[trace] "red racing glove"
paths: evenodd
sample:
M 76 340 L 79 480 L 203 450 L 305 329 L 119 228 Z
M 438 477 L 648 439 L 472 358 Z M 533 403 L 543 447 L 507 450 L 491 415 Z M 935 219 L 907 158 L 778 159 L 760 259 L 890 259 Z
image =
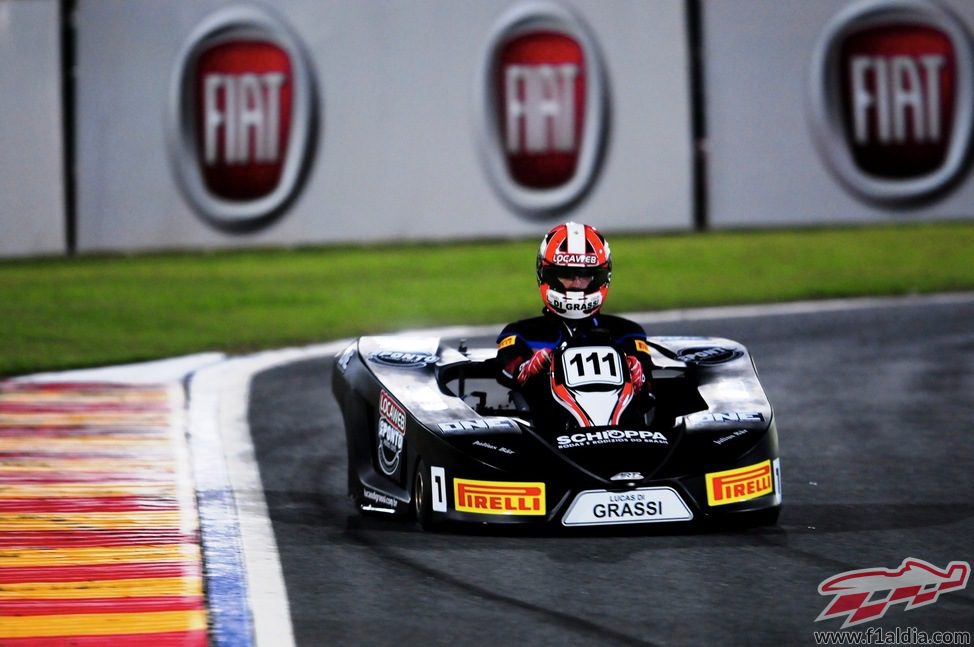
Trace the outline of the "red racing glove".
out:
M 637 392 L 641 390 L 646 383 L 646 376 L 642 364 L 635 356 L 627 355 L 626 358 L 633 385 Z
M 522 363 L 518 371 L 516 380 L 518 385 L 522 386 L 530 379 L 535 376 L 547 371 L 550 364 L 552 352 L 551 349 L 541 349 L 533 354 L 531 358 Z

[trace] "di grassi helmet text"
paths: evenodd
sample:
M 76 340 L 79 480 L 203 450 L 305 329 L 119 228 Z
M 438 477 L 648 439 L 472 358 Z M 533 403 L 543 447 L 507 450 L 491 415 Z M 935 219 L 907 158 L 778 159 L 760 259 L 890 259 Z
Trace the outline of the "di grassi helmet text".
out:
M 547 309 L 567 319 L 582 319 L 596 314 L 604 303 L 611 279 L 611 252 L 605 239 L 593 226 L 569 222 L 557 226 L 550 230 L 542 240 L 537 258 L 537 276 L 541 297 Z

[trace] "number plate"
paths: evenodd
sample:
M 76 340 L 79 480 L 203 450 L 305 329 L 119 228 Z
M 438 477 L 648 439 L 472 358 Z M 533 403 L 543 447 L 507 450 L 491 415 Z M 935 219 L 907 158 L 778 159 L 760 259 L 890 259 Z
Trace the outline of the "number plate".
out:
M 611 347 L 605 346 L 591 346 L 571 348 L 565 350 L 562 355 L 562 361 L 565 377 L 565 382 L 568 387 L 575 387 L 593 384 L 602 384 L 618 386 L 623 384 L 621 367 L 622 363 L 619 353 Z

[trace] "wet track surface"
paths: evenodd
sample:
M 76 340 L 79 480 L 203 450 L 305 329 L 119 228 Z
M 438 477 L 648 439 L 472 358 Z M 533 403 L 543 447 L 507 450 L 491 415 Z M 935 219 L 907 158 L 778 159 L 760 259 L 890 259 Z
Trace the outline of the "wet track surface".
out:
M 650 335 L 714 335 L 738 340 L 749 347 L 775 412 L 781 446 L 784 505 L 778 525 L 767 528 L 705 533 L 632 534 L 528 536 L 424 533 L 411 526 L 358 516 L 345 497 L 345 442 L 341 417 L 330 391 L 331 358 L 287 365 L 255 376 L 249 418 L 289 595 L 295 636 L 299 645 L 504 644 L 512 642 L 553 645 L 814 644 L 813 631 L 838 630 L 842 620 L 814 621 L 832 599 L 818 594 L 819 582 L 853 568 L 897 568 L 906 557 L 916 557 L 943 569 L 950 561 L 974 561 L 974 302 L 964 304 L 883 307 L 839 312 L 667 323 L 646 326 Z M 905 612 L 903 604 L 892 605 L 884 617 L 855 629 L 913 627 L 923 631 L 974 631 L 974 583 L 965 590 L 942 595 L 936 603 Z

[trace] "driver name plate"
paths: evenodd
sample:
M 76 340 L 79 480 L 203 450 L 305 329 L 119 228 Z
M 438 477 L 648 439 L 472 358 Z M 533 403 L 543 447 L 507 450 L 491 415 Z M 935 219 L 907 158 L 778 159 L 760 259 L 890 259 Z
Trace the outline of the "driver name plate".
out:
M 604 525 L 688 521 L 693 520 L 693 513 L 674 489 L 669 487 L 652 487 L 620 492 L 611 492 L 604 490 L 592 490 L 579 493 L 574 500 L 562 520 L 564 526 Z

